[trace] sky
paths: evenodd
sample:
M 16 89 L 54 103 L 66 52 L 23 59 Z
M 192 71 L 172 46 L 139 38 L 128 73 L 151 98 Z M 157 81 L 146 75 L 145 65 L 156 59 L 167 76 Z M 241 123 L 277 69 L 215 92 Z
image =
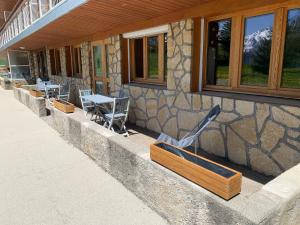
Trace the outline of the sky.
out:
M 245 32 L 246 36 L 250 34 L 254 33 L 260 30 L 264 30 L 266 28 L 272 28 L 274 23 L 274 14 L 264 14 L 266 15 L 262 15 L 253 17 L 246 18 L 245 28 Z

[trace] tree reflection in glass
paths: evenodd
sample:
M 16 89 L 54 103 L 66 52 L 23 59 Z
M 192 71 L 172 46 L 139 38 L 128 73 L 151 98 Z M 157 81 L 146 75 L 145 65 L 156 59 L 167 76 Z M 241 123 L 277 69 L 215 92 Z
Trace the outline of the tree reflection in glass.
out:
M 270 61 L 270 57 L 272 41 L 272 37 L 274 18 L 274 14 L 266 14 L 262 15 L 253 17 L 249 17 L 245 19 L 244 41 L 243 54 L 243 61 L 241 79 L 241 84 L 244 85 L 263 86 L 267 86 L 268 82 Z
M 229 63 L 230 53 L 231 31 L 231 19 L 226 20 L 214 21 L 209 22 L 208 27 L 208 38 L 207 61 L 207 85 L 214 85 L 229 86 Z
M 286 34 L 284 56 L 281 87 L 288 88 L 300 88 L 300 9 L 294 9 L 288 11 L 288 16 Z

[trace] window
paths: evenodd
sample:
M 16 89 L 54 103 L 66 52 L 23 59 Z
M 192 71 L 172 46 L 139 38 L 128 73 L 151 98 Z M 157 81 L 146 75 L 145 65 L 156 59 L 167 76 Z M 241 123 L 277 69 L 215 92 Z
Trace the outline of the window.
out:
M 229 65 L 230 53 L 231 31 L 231 19 L 225 19 L 227 20 L 211 21 L 208 24 L 208 38 L 207 61 L 207 75 L 206 80 L 208 85 L 214 85 L 229 86 Z
M 272 42 L 272 38 L 274 19 L 274 14 L 267 14 L 258 16 L 246 18 L 245 21 L 244 37 L 243 56 L 243 61 L 241 79 L 241 84 L 243 85 L 268 86 L 271 51 Z
M 10 50 L 6 53 L 8 53 L 9 64 L 11 71 L 11 78 L 14 79 L 28 79 L 30 76 L 30 70 L 29 61 L 28 52 L 24 51 L 12 50 Z
M 58 49 L 52 49 L 49 51 L 50 57 L 51 71 L 52 75 L 61 75 L 61 67 L 60 54 L 60 50 Z
M 107 61 L 107 53 L 106 46 L 103 41 L 92 42 L 92 56 L 93 72 L 92 81 L 93 91 L 98 94 L 108 94 L 109 92 L 109 78 Z
M 40 5 L 41 3 L 40 7 L 42 16 L 43 15 L 46 14 L 49 10 L 50 9 L 49 6 L 50 8 L 49 4 L 49 0 L 40 0 Z
M 286 30 L 285 44 L 284 53 L 283 67 L 282 72 L 281 87 L 286 88 L 295 88 L 300 89 L 300 8 L 298 9 L 293 9 L 288 11 Z
M 30 7 L 31 23 L 32 23 L 39 18 L 39 4 L 38 0 L 30 0 Z
M 81 47 L 79 46 L 75 46 L 77 47 L 73 47 L 72 52 L 72 59 L 73 73 L 74 77 L 81 78 L 82 76 L 82 71 L 81 54 Z
M 38 71 L 39 74 L 37 74 L 41 77 L 46 77 L 48 72 L 47 71 L 46 53 L 44 50 L 43 51 L 39 51 L 37 55 Z
M 275 5 L 267 10 L 262 9 L 242 11 L 225 17 L 217 16 L 213 18 L 208 18 L 206 23 L 205 46 L 204 50 L 203 85 L 204 90 L 210 90 L 234 92 L 241 92 L 258 94 L 300 98 L 300 5 L 297 9 Z
M 66 73 L 68 74 L 65 74 L 69 77 L 72 77 L 73 73 L 72 62 L 72 50 L 71 46 L 65 46 L 65 51 L 66 67 Z
M 137 82 L 158 83 L 162 84 L 166 81 L 167 67 L 167 34 L 156 35 L 147 37 L 132 39 L 130 40 L 131 70 L 131 80 Z
M 30 18 L 29 7 L 28 2 L 25 2 L 24 5 L 23 9 L 23 13 L 24 27 L 27 28 L 30 24 Z

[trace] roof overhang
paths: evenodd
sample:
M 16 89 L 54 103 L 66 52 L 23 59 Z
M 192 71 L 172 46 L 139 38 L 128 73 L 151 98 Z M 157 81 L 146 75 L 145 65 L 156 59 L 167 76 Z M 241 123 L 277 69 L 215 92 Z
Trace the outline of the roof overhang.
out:
M 257 7 L 266 7 L 287 2 L 296 2 L 300 0 L 238 0 L 160 0 L 143 1 L 121 0 L 66 0 L 61 5 L 38 20 L 28 28 L 13 39 L 0 49 L 2 51 L 8 48 L 13 49 L 20 49 L 20 47 L 25 47 L 25 49 L 38 49 L 46 46 L 51 47 L 57 47 L 72 44 L 77 44 L 83 41 L 91 40 L 100 40 L 116 34 L 126 33 L 158 26 L 186 18 L 190 18 L 202 16 L 213 16 L 221 14 L 225 14 L 241 10 L 250 10 Z

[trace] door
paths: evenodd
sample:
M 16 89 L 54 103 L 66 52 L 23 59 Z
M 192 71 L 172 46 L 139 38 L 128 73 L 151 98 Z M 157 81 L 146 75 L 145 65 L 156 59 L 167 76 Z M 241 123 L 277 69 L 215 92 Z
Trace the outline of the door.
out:
M 98 41 L 100 42 L 93 42 L 92 45 L 92 56 L 93 68 L 92 81 L 92 85 L 94 93 L 99 94 L 103 94 L 108 95 L 109 93 L 109 80 L 107 66 L 106 47 L 103 41 Z

